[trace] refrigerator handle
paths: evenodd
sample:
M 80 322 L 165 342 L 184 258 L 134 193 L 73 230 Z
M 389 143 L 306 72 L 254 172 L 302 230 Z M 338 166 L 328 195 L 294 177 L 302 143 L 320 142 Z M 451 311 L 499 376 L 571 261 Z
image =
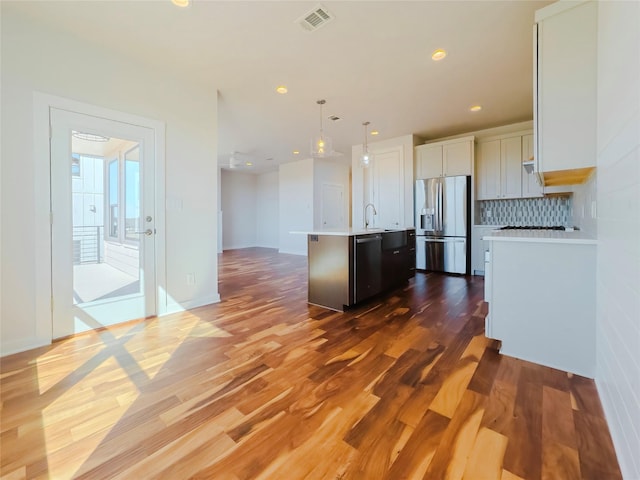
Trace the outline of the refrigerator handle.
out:
M 436 183 L 436 188 L 434 205 L 433 224 L 433 228 L 434 232 L 438 232 L 439 230 L 438 220 L 439 220 L 439 183 Z
M 437 219 L 438 227 L 438 231 L 442 232 L 443 228 L 442 210 L 443 208 L 443 193 L 442 182 L 440 179 L 438 182 L 438 192 L 437 194 L 438 198 L 437 211 L 438 221 Z

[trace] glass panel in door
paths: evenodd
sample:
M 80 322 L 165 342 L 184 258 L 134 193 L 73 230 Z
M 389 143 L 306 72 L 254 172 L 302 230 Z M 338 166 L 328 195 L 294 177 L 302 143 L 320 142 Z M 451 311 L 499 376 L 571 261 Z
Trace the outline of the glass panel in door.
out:
M 52 110 L 52 209 L 54 221 L 52 227 L 53 289 L 54 305 L 53 324 L 54 338 L 155 314 L 155 295 L 153 207 L 153 182 L 143 176 L 153 171 L 152 136 L 148 129 L 69 112 Z

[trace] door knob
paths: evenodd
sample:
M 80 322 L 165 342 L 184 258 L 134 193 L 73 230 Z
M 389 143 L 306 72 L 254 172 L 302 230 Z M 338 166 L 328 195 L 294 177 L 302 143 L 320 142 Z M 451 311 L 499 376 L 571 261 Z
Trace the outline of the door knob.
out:
M 145 231 L 139 232 L 131 232 L 135 234 L 136 234 L 149 236 L 153 234 L 153 230 L 151 229 L 146 229 Z

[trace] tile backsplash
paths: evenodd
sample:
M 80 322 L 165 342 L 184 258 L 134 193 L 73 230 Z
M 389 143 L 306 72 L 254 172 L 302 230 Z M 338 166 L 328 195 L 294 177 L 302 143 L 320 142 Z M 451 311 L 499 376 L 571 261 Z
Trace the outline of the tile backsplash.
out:
M 478 201 L 479 224 L 490 225 L 540 226 L 572 226 L 571 196 L 555 196 L 553 197 Z

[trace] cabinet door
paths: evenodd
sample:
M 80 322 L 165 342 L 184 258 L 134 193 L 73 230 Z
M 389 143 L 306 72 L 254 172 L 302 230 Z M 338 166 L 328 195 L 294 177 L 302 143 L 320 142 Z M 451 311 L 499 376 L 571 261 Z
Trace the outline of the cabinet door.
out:
M 476 182 L 476 196 L 477 200 L 498 199 L 500 194 L 500 140 L 478 143 L 477 147 Z
M 516 137 L 506 138 L 501 140 L 500 170 L 501 174 L 501 198 L 521 198 L 522 194 L 521 174 L 522 166 L 522 158 L 521 135 Z
M 403 225 L 404 199 L 403 201 L 404 189 L 404 179 L 402 155 L 402 149 L 395 149 L 390 151 L 380 152 L 376 152 L 376 156 L 374 164 L 373 189 L 371 197 L 377 211 L 373 225 L 378 228 L 396 228 Z
M 473 142 L 467 141 L 449 144 L 443 146 L 443 158 L 442 163 L 443 175 L 446 176 L 472 175 L 472 156 Z
M 442 146 L 430 146 L 426 145 L 424 146 L 417 147 L 417 158 L 418 162 L 417 175 L 417 179 L 433 178 L 442 176 L 443 148 Z
M 538 23 L 537 81 L 538 125 L 539 168 L 544 172 L 596 166 L 596 120 L 597 62 L 597 2 L 587 2 L 544 19 Z
M 481 274 L 480 272 L 484 272 L 484 254 L 482 236 L 483 236 L 484 228 L 475 226 L 473 229 L 472 240 L 472 275 Z
M 534 172 L 528 173 L 523 167 L 521 171 L 522 185 L 522 197 L 525 198 L 539 197 L 543 196 L 543 188 L 538 180 L 538 176 Z M 534 156 L 533 135 L 522 135 L 522 162 L 533 160 Z

